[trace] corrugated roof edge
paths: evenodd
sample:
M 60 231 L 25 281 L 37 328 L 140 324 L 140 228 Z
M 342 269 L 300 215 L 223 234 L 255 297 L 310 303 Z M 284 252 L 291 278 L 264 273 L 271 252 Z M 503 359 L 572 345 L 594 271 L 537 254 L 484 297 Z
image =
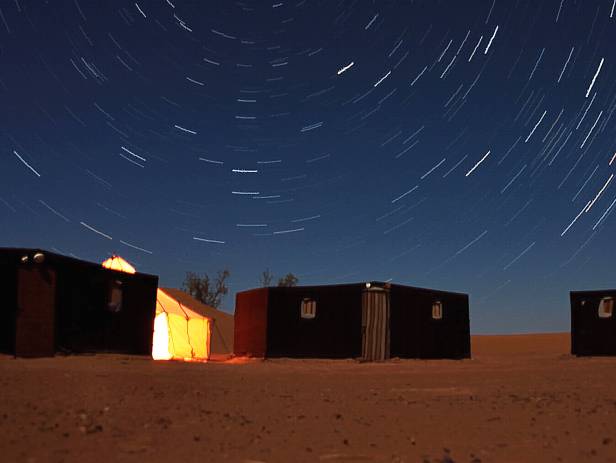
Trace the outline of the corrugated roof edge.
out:
M 51 257 L 52 260 L 67 261 L 71 261 L 80 265 L 87 265 L 100 267 L 107 271 L 122 273 L 124 274 L 124 272 L 104 268 L 101 263 L 92 262 L 73 257 L 60 254 L 41 248 L 18 248 L 0 247 L 0 253 L 7 251 L 17 253 L 35 253 L 39 252 Z M 139 271 L 133 275 L 137 275 L 146 277 L 157 278 L 158 280 L 158 275 L 145 273 Z
M 616 293 L 616 289 L 609 289 L 605 288 L 607 289 L 586 290 L 581 290 L 569 291 L 570 295 L 593 294 L 597 294 L 612 293 Z
M 270 287 L 252 288 L 236 292 L 238 294 L 261 290 L 277 290 L 289 288 L 301 288 L 308 289 L 340 287 L 351 287 L 355 286 L 362 287 L 367 283 L 377 286 L 384 286 L 388 284 L 393 287 L 397 287 L 410 289 L 418 291 L 464 296 L 470 296 L 466 293 L 457 292 L 412 286 L 378 281 L 364 281 L 366 282 L 347 283 L 316 285 L 301 285 L 289 287 L 269 286 Z

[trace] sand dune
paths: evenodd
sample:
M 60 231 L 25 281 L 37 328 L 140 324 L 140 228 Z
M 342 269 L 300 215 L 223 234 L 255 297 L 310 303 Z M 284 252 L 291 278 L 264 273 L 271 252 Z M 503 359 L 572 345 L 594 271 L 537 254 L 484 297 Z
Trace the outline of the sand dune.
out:
M 97 461 L 144 462 L 450 462 L 616 462 L 616 398 L 613 385 L 616 381 L 616 358 L 575 358 L 568 355 L 568 334 L 511 336 L 478 336 L 473 339 L 474 359 L 461 361 L 430 361 L 396 360 L 375 365 L 348 360 L 241 360 L 203 364 L 155 362 L 143 358 L 109 355 L 63 357 L 29 360 L 0 357 L 0 444 L 3 462 L 92 462 Z

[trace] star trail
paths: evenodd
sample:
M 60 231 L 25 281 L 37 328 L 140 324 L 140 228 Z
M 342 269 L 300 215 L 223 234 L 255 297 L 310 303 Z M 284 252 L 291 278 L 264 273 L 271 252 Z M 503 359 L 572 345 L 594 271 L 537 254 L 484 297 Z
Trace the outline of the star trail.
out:
M 118 252 L 143 272 L 159 274 L 162 286 L 179 286 L 186 271 L 209 272 L 230 268 L 231 293 L 256 286 L 265 267 L 277 275 L 295 272 L 303 285 L 377 280 L 470 293 L 472 326 L 477 333 L 569 329 L 568 290 L 615 287 L 616 185 L 616 68 L 614 0 L 360 1 L 356 0 L 279 2 L 215 0 L 206 2 L 150 0 L 136 2 L 42 1 L 0 1 L 0 245 L 40 247 L 96 262 Z M 232 311 L 233 294 L 223 304 Z

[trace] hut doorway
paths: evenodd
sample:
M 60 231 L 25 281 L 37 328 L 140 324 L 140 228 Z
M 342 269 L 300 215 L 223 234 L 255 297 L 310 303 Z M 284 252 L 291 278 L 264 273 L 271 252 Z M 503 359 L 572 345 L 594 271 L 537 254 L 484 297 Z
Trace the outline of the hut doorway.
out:
M 389 291 L 383 288 L 373 287 L 367 287 L 362 293 L 362 359 L 366 361 L 383 361 L 389 359 L 390 355 L 390 314 Z
M 55 324 L 55 292 L 56 274 L 52 269 L 44 268 L 38 265 L 20 266 L 17 275 L 18 279 L 15 348 L 15 356 L 32 357 L 53 356 L 55 352 L 54 328 Z

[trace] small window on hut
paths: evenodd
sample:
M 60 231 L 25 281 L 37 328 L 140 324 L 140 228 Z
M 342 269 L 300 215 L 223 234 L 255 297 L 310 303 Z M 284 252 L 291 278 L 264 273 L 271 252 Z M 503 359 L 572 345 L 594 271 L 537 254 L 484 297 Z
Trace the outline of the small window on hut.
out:
M 611 297 L 605 297 L 601 299 L 599 306 L 598 312 L 599 318 L 610 318 L 613 316 L 614 306 L 614 299 Z
M 440 301 L 435 301 L 432 306 L 432 318 L 438 320 L 442 319 L 443 315 L 443 311 L 442 302 Z
M 308 319 L 314 319 L 316 316 L 316 301 L 308 298 L 304 298 L 301 303 L 301 318 Z
M 110 312 L 116 313 L 120 311 L 122 307 L 123 296 L 122 289 L 122 282 L 118 280 L 112 280 L 109 287 L 108 299 L 107 308 Z

